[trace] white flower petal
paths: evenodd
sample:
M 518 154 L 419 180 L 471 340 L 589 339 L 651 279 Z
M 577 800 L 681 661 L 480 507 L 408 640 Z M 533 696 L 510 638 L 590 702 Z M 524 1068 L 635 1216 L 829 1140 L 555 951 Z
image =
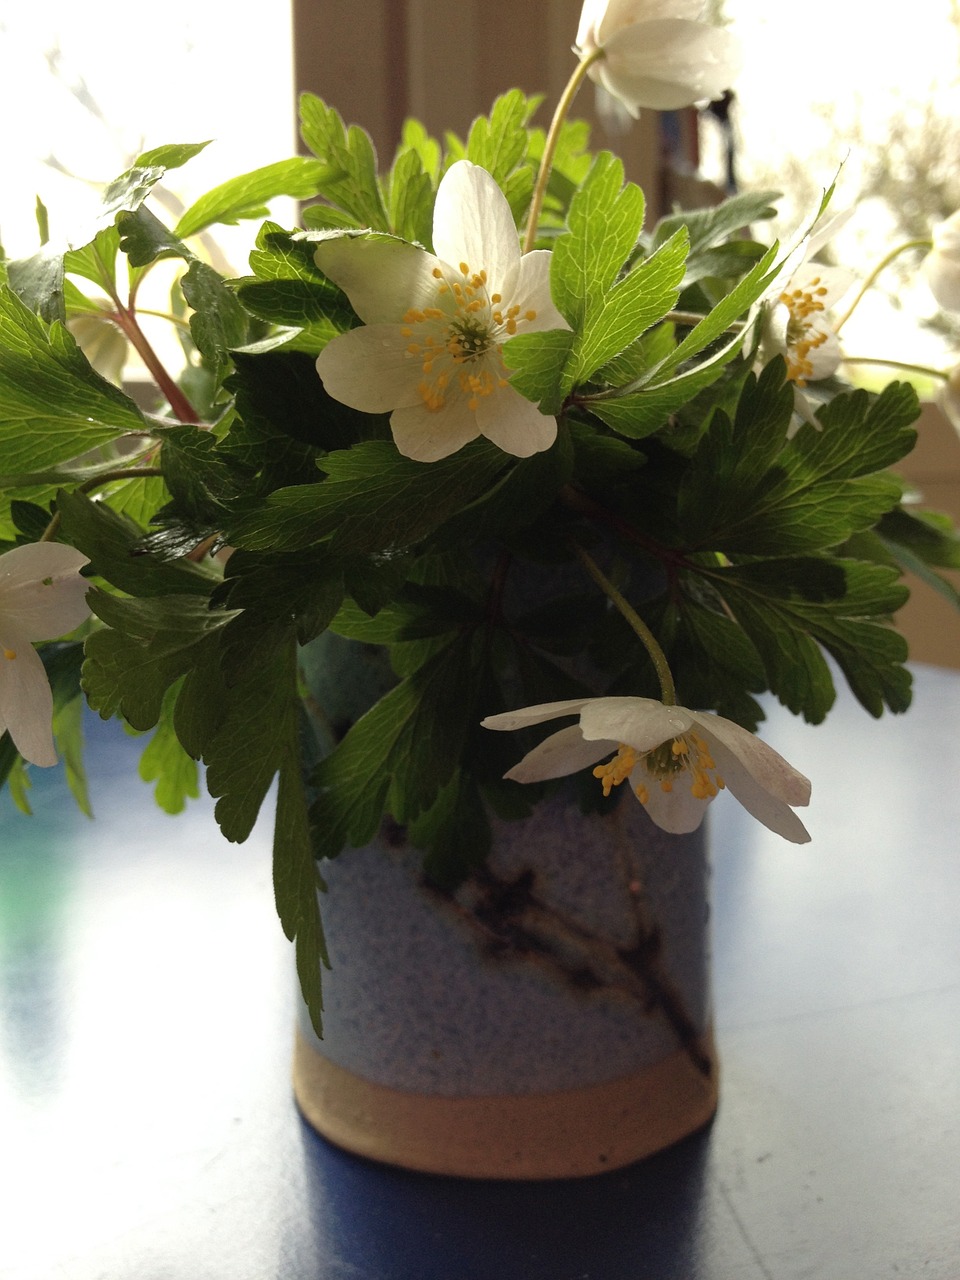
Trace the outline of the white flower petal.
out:
M 466 397 L 458 394 L 449 398 L 441 411 L 431 410 L 421 402 L 415 405 L 398 407 L 391 416 L 390 424 L 396 446 L 402 455 L 421 462 L 434 462 L 449 456 L 480 435 L 475 412 L 469 409 Z
M 91 615 L 85 598 L 90 584 L 78 573 L 89 559 L 74 548 L 60 543 L 38 542 L 16 547 L 0 556 L 0 631 L 8 623 L 30 641 L 55 639 L 73 630 Z
M 590 9 L 589 26 L 594 33 L 598 44 L 605 44 L 616 32 L 625 27 L 666 17 L 696 19 L 700 16 L 703 6 L 700 0 L 607 0 L 584 6 L 584 10 Z M 584 25 L 584 14 L 581 14 L 581 25 Z
M 369 413 L 384 413 L 396 407 L 423 404 L 417 388 L 420 377 L 420 364 L 407 353 L 407 341 L 398 325 L 374 324 L 350 330 L 332 339 L 321 352 L 315 364 L 329 394 L 342 403 Z
M 569 330 L 570 326 L 553 303 L 550 287 L 550 272 L 551 252 L 547 250 L 534 250 L 522 256 L 517 268 L 503 283 L 503 292 L 510 302 L 520 308 L 520 316 L 525 317 L 530 312 L 536 313 L 533 320 L 523 319 L 520 327 L 522 332 L 543 332 L 555 329 Z
M 358 317 L 366 324 L 399 323 L 410 308 L 430 305 L 436 291 L 436 281 L 431 272 L 439 265 L 437 259 L 420 248 L 400 240 L 376 236 L 338 236 L 319 242 L 314 252 L 314 258 L 321 271 L 344 291 Z
M 806 380 L 812 382 L 818 381 L 831 377 L 837 370 L 843 361 L 843 352 L 840 341 L 834 332 L 825 325 L 820 331 L 823 336 L 822 343 L 810 351 L 807 356 L 810 366 L 810 371 L 806 376 Z
M 452 165 L 443 178 L 438 189 L 433 218 L 433 245 L 436 256 L 457 269 L 463 262 L 474 272 L 486 271 L 489 291 L 495 292 L 521 259 L 519 237 L 508 202 L 491 174 L 468 161 L 462 160 Z
M 479 432 L 503 451 L 516 457 L 525 458 L 551 448 L 557 437 L 556 418 L 542 413 L 536 406 L 509 386 L 481 399 L 474 414 Z
M 602 42 L 606 56 L 594 64 L 588 73 L 636 114 L 643 108 L 675 110 L 700 100 L 718 98 L 736 77 L 740 65 L 739 44 L 730 33 L 706 24 L 670 17 L 624 27 Z
M 504 775 L 508 779 L 525 783 L 548 780 L 576 773 L 595 764 L 617 749 L 617 742 L 585 741 L 578 725 L 572 725 L 558 731 L 547 738 L 530 752 Z
M 5 620 L 0 619 L 0 730 L 6 729 L 18 751 L 25 759 L 38 766 L 49 767 L 57 763 L 52 731 L 53 700 L 51 690 L 42 661 L 27 636 Z
M 807 843 L 811 838 L 801 821 L 787 802 L 760 783 L 741 759 L 718 739 L 707 736 L 704 731 L 719 775 L 723 780 L 726 788 L 750 814 L 768 828 L 793 843 Z M 794 800 L 792 804 L 806 804 L 807 800 Z
M 657 780 L 650 777 L 642 766 L 638 766 L 631 774 L 630 785 L 635 788 L 638 784 L 643 787 L 646 798 L 641 802 L 653 821 L 662 829 L 673 834 L 684 834 L 696 830 L 701 824 L 710 800 L 695 797 L 685 779 L 680 777 L 669 792 L 664 791 Z
M 792 806 L 809 804 L 811 792 L 810 781 L 764 741 L 738 724 L 723 717 L 701 713 L 691 713 L 702 733 L 709 739 L 720 743 L 737 757 L 750 774 L 765 789 Z
M 593 739 L 610 738 L 619 743 L 624 743 L 641 752 L 650 751 L 666 741 L 687 731 L 693 723 L 692 714 L 684 708 L 673 705 L 668 706 L 656 700 L 632 697 L 604 697 L 584 704 L 581 714 L 581 727 L 585 737 Z
M 680 834 L 697 828 L 722 779 L 729 791 L 759 820 L 786 839 L 800 843 L 810 838 L 791 808 L 809 803 L 810 782 L 770 747 L 731 720 L 643 698 L 607 697 L 544 704 L 494 716 L 482 722 L 489 728 L 512 729 L 579 712 L 581 722 L 557 732 L 524 758 L 507 776 L 519 781 L 543 780 L 572 773 L 603 758 L 621 744 L 641 756 L 631 768 L 630 785 L 654 821 L 665 830 Z M 670 765 L 652 752 L 683 736 L 687 744 Z M 618 785 L 614 773 L 608 773 L 603 785 Z M 619 763 L 629 760 L 629 752 L 620 752 Z M 662 786 L 664 775 L 670 786 Z
M 523 728 L 568 715 L 577 714 L 594 699 L 580 698 L 535 705 L 489 716 L 481 721 L 482 726 L 491 729 L 509 731 Z

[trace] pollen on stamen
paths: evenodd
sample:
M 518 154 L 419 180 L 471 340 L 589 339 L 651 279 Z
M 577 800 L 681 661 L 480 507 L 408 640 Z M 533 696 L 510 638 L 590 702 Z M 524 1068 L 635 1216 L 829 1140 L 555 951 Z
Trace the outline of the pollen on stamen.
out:
M 8 648 L 3 648 L 3 654 L 4 658 L 11 661 L 16 659 L 17 655 L 16 651 Z

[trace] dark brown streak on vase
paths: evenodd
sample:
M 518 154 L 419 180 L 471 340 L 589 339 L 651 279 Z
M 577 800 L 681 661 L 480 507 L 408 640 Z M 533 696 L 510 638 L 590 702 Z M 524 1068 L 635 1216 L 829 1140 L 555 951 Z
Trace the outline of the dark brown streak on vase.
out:
M 659 928 L 645 922 L 639 909 L 637 913 L 638 942 L 627 949 L 597 937 L 541 900 L 535 892 L 535 873 L 529 869 L 510 881 L 497 876 L 487 868 L 475 873 L 466 883 L 467 901 L 459 901 L 449 894 L 425 885 L 477 933 L 483 952 L 496 960 L 525 956 L 538 961 L 570 985 L 582 991 L 615 990 L 640 1002 L 646 1012 L 658 1012 L 668 1023 L 698 1071 L 709 1078 L 714 1065 L 702 1045 L 701 1036 L 680 995 L 662 968 L 662 945 Z

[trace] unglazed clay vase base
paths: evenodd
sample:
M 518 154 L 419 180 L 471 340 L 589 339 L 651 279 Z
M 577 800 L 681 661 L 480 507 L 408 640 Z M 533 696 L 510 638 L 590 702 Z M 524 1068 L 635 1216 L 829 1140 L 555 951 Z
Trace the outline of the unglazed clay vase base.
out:
M 684 1137 L 710 1120 L 718 1100 L 709 983 L 708 866 L 704 831 L 678 836 L 660 831 L 630 794 L 610 812 L 585 816 L 571 791 L 560 790 L 521 822 L 493 821 L 493 850 L 488 864 L 450 894 L 424 883 L 419 852 L 387 837 L 324 864 L 321 907 L 331 966 L 324 973 L 324 1035 L 321 1042 L 303 1017 L 297 1041 L 293 1084 L 302 1113 L 323 1135 L 355 1152 L 409 1168 L 476 1177 L 547 1178 L 598 1173 L 639 1159 Z
M 301 1033 L 297 1034 L 294 1057 L 294 1091 L 302 1112 L 311 1125 L 332 1142 L 357 1154 L 422 1172 L 477 1178 L 544 1179 L 594 1175 L 630 1164 L 675 1143 L 707 1124 L 718 1105 L 716 1065 L 705 1075 L 682 1050 L 651 1067 L 606 1083 L 537 1094 L 442 1097 L 405 1093 L 360 1078 L 328 1061 Z M 700 1049 L 715 1064 L 712 1039 L 707 1038 Z

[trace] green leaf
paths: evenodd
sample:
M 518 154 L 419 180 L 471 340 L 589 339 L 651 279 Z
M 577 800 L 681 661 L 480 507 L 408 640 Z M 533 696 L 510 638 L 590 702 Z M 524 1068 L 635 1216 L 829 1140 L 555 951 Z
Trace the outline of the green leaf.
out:
M 503 360 L 511 371 L 510 384 L 525 397 L 538 405 L 543 413 L 556 414 L 560 412 L 565 393 L 564 371 L 568 364 L 576 336 L 571 330 L 551 330 L 539 333 L 519 334 L 509 339 L 502 347 Z
M 234 352 L 234 371 L 224 384 L 235 394 L 238 417 L 220 450 L 253 472 L 260 471 L 260 484 L 250 491 L 259 492 L 317 480 L 316 460 L 319 451 L 344 449 L 370 434 L 376 419 L 341 404 L 328 395 L 316 371 L 315 361 L 306 354 L 285 349 L 256 356 Z
M 227 564 L 223 586 L 215 595 L 216 602 L 231 610 L 244 609 L 261 619 L 278 622 L 291 619 L 296 622 L 298 643 L 305 644 L 326 628 L 340 609 L 345 593 L 343 563 L 325 551 L 304 552 L 288 555 L 265 555 L 238 550 L 232 554 Z
M 676 303 L 684 273 L 687 247 L 685 231 L 681 231 L 652 255 L 642 261 L 612 287 L 600 306 L 589 314 L 574 349 L 575 358 L 568 374 L 574 383 L 582 381 L 623 351 L 640 335 L 664 317 Z
M 502 187 L 525 158 L 527 149 L 526 124 L 539 104 L 540 98 L 528 99 L 519 89 L 512 89 L 496 99 L 489 117 L 479 117 L 473 121 L 467 140 L 466 158 L 489 172 Z
M 805 424 L 789 442 L 785 433 L 792 411 L 793 386 L 783 381 L 783 363 L 775 360 L 757 380 L 749 376 L 742 392 L 734 424 L 718 411 L 681 485 L 678 509 L 688 546 L 722 551 L 727 554 L 768 555 L 794 554 L 840 545 L 854 533 L 872 526 L 883 514 L 898 505 L 902 483 L 889 473 L 869 474 L 908 453 L 916 434 L 910 425 L 919 410 L 913 391 L 895 383 L 874 400 L 864 391 L 838 395 L 821 416 L 821 430 Z
M 324 887 L 314 861 L 300 759 L 293 733 L 286 739 L 280 762 L 273 850 L 273 878 L 276 907 L 286 937 L 295 943 L 296 966 L 302 994 L 317 1036 L 322 1036 L 323 990 L 321 966 L 330 967 L 321 921 L 317 891 Z
M 197 799 L 200 793 L 196 761 L 184 751 L 175 733 L 173 722 L 173 712 L 177 691 L 176 686 L 170 686 L 165 696 L 158 725 L 141 756 L 138 772 L 144 782 L 156 782 L 154 793 L 157 805 L 165 812 L 172 815 L 183 811 L 188 799 Z
M 668 423 L 669 419 L 721 376 L 725 367 L 739 352 L 743 339 L 743 334 L 734 334 L 726 344 L 688 371 L 636 392 L 611 398 L 587 397 L 584 401 L 585 406 L 601 420 L 624 436 L 637 439 L 653 433 Z
M 252 830 L 262 803 L 277 772 L 288 763 L 298 729 L 299 703 L 294 629 L 290 621 L 267 622 L 241 614 L 230 622 L 220 638 L 226 702 L 221 720 L 204 747 L 207 786 L 210 794 L 218 798 L 214 813 L 223 834 L 230 841 L 243 842 Z
M 320 271 L 314 261 L 314 241 L 292 235 L 268 222 L 261 231 L 249 260 L 256 277 L 242 279 L 237 286 L 237 296 L 246 310 L 267 323 L 302 330 L 301 334 L 290 334 L 290 344 L 316 355 L 331 337 L 355 324 L 354 314 L 345 297 Z
M 431 244 L 432 228 L 432 216 L 435 192 L 431 173 L 424 170 L 421 154 L 416 149 L 400 150 L 389 176 L 388 195 L 388 208 L 390 228 L 394 234 L 406 240 L 426 245 Z
M 182 279 L 183 294 L 193 311 L 190 321 L 191 333 L 206 366 L 211 369 L 219 381 L 229 364 L 231 350 L 243 345 L 247 335 L 247 314 L 234 292 L 213 268 L 199 261 L 194 261 Z
M 375 150 L 368 134 L 356 124 L 347 129 L 339 113 L 313 94 L 303 93 L 300 99 L 301 134 L 306 145 L 323 164 L 317 184 L 320 193 L 336 207 L 354 218 L 357 225 L 385 232 L 389 231 L 389 219 L 385 208 L 377 174 L 377 160 Z
M 300 200 L 312 198 L 318 194 L 326 168 L 320 161 L 306 157 L 292 157 L 254 170 L 221 184 L 201 197 L 183 213 L 175 228 L 175 234 L 182 239 L 195 235 L 213 224 L 235 224 L 242 219 L 266 216 L 268 202 L 277 197 L 285 196 Z
M 232 544 L 250 549 L 296 550 L 332 537 L 332 546 L 341 553 L 394 552 L 415 545 L 487 489 L 508 463 L 507 455 L 484 441 L 477 441 L 449 457 L 433 463 L 417 463 L 398 454 L 392 442 L 374 440 L 328 454 L 322 463 L 328 479 L 316 484 L 283 489 L 271 494 L 263 507 L 228 524 L 227 534 Z
M 118 214 L 137 210 L 166 171 L 162 165 L 133 166 L 104 188 L 99 211 L 87 227 L 72 237 L 70 243 L 58 246 L 46 245 L 32 258 L 6 264 L 11 285 L 33 311 L 49 322 L 65 319 L 63 286 L 64 258 L 68 251 L 95 241 L 102 232 L 113 224 Z M 113 266 L 106 266 L 109 276 Z
M 86 642 L 83 684 L 90 704 L 104 719 L 119 713 L 138 731 L 153 728 L 159 720 L 167 689 L 189 671 L 197 660 L 199 648 L 216 642 L 216 634 L 231 616 L 211 612 L 206 603 L 192 596 L 169 596 L 151 599 L 124 599 L 93 590 L 87 597 L 94 612 L 108 627 L 91 633 Z
M 740 565 L 723 571 L 722 594 L 734 618 L 740 623 L 762 656 L 772 691 L 793 711 L 818 724 L 834 702 L 833 683 L 819 646 L 827 650 L 840 665 L 856 697 L 873 716 L 882 715 L 884 704 L 897 713 L 908 708 L 910 700 L 910 677 L 903 667 L 907 657 L 906 640 L 887 623 L 890 615 L 905 602 L 908 594 L 896 569 L 849 560 L 824 562 L 807 558 Z
M 165 170 L 179 168 L 200 153 L 210 144 L 210 139 L 199 143 L 164 144 L 141 154 L 134 163 L 136 168 L 161 168 Z
M 691 360 L 727 333 L 731 326 L 735 325 L 749 308 L 762 297 L 777 273 L 777 246 L 773 245 L 738 283 L 705 317 L 696 324 L 668 357 L 648 372 L 640 382 L 642 386 L 660 384 L 685 362 Z M 623 389 L 628 392 L 641 387 Z
M 566 428 L 561 424 L 555 444 L 550 449 L 517 461 L 477 499 L 466 506 L 441 526 L 436 537 L 442 546 L 453 546 L 462 541 L 473 544 L 505 538 L 516 529 L 528 528 L 553 504 L 559 491 L 570 480 L 573 470 L 573 446 Z
M 557 240 L 551 260 L 551 291 L 557 307 L 574 330 L 580 330 L 591 316 L 601 311 L 607 294 L 637 242 L 643 221 L 644 199 L 641 189 L 632 183 L 623 186 L 623 163 L 608 152 L 601 152 L 594 160 L 590 173 L 571 204 L 568 216 L 568 232 Z
M 310 811 L 315 843 L 319 856 L 335 857 L 345 845 L 360 846 L 372 839 L 386 810 L 401 824 L 412 820 L 431 807 L 457 767 L 468 726 L 475 721 L 476 684 L 468 653 L 469 640 L 459 639 L 448 646 L 385 695 L 353 725 L 334 751 L 319 763 L 312 780 L 318 792 Z
M 0 286 L 0 473 L 37 473 L 76 457 L 129 431 L 144 431 L 146 423 L 133 401 L 94 372 L 70 334 L 57 322 L 48 330 L 8 287 Z
M 715 206 L 672 214 L 660 219 L 653 232 L 652 244 L 654 248 L 666 242 L 683 226 L 689 234 L 691 260 L 704 252 L 722 244 L 757 221 L 769 220 L 777 215 L 776 203 L 781 194 L 775 191 L 742 192 Z
M 206 598 L 217 580 L 209 572 L 190 561 L 180 560 L 168 563 L 154 557 L 141 554 L 142 531 L 128 519 L 112 511 L 102 503 L 92 501 L 83 494 L 62 490 L 58 495 L 58 508 L 67 540 L 90 559 L 92 572 L 103 578 L 117 588 L 136 596 L 163 596 L 187 594 Z
M 473 871 L 482 865 L 490 851 L 492 836 L 489 818 L 475 779 L 466 772 L 458 770 L 452 779 L 439 793 L 434 805 L 410 824 L 408 836 L 415 846 L 427 850 L 423 873 L 433 885 L 447 892 L 452 891 Z
M 155 261 L 172 257 L 178 257 L 190 261 L 194 255 L 172 231 L 145 206 L 131 212 L 123 211 L 117 215 L 116 226 L 119 237 L 119 247 L 127 256 L 131 267 L 138 268 L 146 267 Z

